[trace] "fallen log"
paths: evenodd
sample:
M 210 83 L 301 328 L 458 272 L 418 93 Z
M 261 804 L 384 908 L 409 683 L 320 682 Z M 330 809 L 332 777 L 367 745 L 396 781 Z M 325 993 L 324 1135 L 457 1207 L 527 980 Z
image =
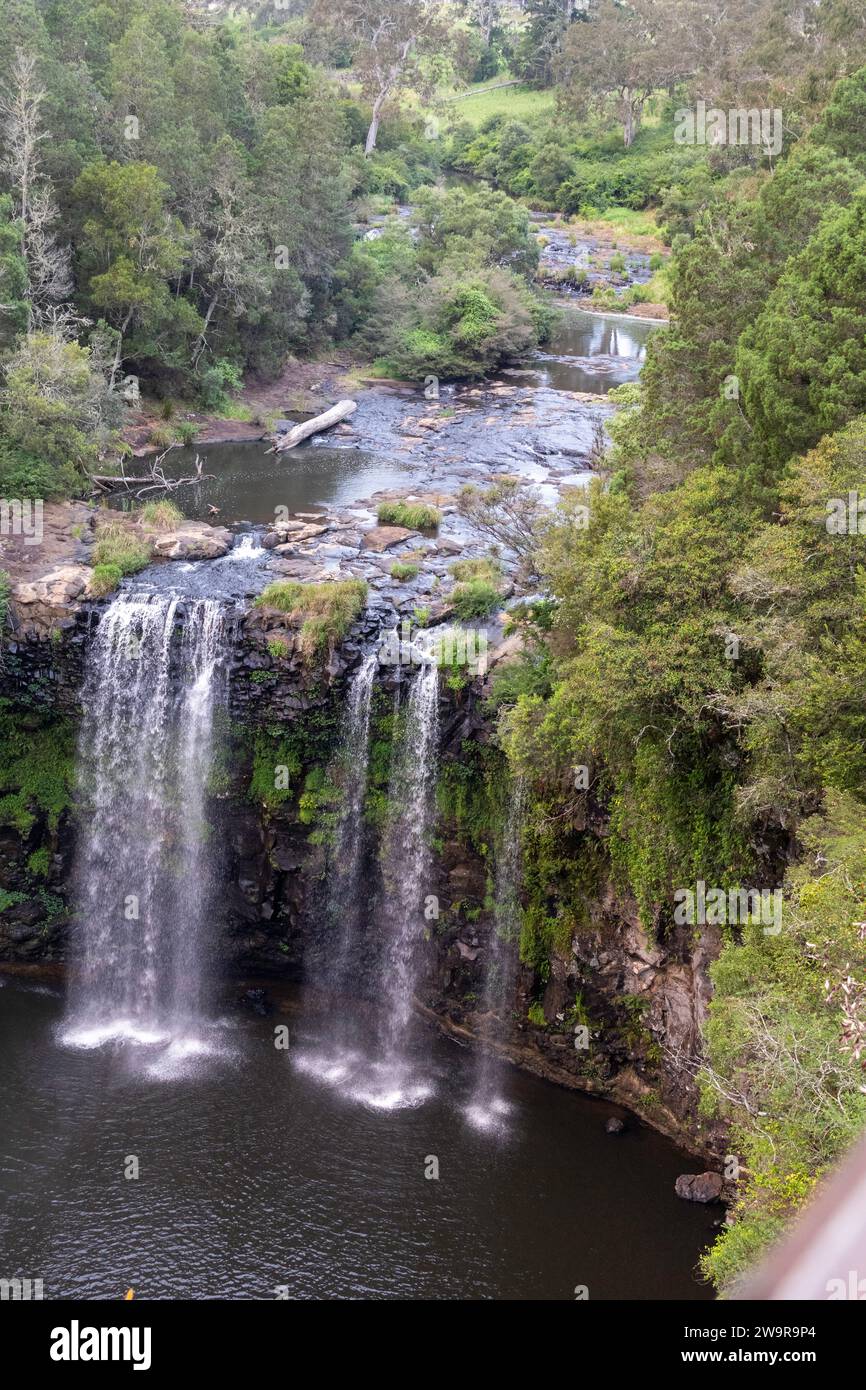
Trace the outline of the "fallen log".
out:
M 277 453 L 294 447 L 310 436 L 327 429 L 352 415 L 357 410 L 357 402 L 346 399 L 338 403 L 325 412 L 303 423 L 297 425 L 277 438 L 274 449 Z

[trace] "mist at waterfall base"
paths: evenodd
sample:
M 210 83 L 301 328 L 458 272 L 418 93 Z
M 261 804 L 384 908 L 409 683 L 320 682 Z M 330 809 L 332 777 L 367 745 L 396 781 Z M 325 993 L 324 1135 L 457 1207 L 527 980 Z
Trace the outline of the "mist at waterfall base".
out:
M 76 910 L 68 1018 L 61 1040 L 68 1045 L 90 1048 L 112 1041 L 139 1043 L 158 1053 L 153 1065 L 171 1071 L 215 1045 L 206 1037 L 213 975 L 211 913 L 216 869 L 213 830 L 207 820 L 206 791 L 214 750 L 214 719 L 224 693 L 225 606 L 216 600 L 132 592 L 118 594 L 102 616 L 92 642 L 84 684 L 77 765 L 79 780 L 78 835 L 74 887 Z
M 367 1298 L 574 1299 L 577 1285 L 587 1285 L 591 1299 L 711 1298 L 693 1271 L 700 1251 L 714 1235 L 720 1211 L 677 1199 L 674 1179 L 694 1162 L 663 1137 L 635 1123 L 616 1139 L 603 1132 L 612 1108 L 509 1068 L 502 1080 L 511 1110 L 507 1143 L 467 1125 L 464 1112 L 476 1086 L 473 1054 L 431 1035 L 425 1066 L 434 1091 L 424 1105 L 385 1112 L 356 1103 L 287 1064 L 289 1055 L 274 1048 L 274 1020 L 289 1018 L 292 1036 L 305 1033 L 306 990 L 291 991 L 301 1012 L 261 1019 L 235 1013 L 225 1032 L 232 1058 L 210 1058 L 172 1081 L 141 1069 L 142 1046 L 83 1049 L 56 1046 L 63 1000 L 44 987 L 32 990 L 0 977 L 0 1048 L 5 1070 L 0 1096 L 0 1200 L 4 1272 L 43 1277 L 46 1298 L 120 1299 L 130 1286 L 138 1299 L 275 1299 L 281 1287 L 293 1298 Z M 124 1176 L 128 1154 L 139 1157 L 139 1179 Z M 439 1179 L 426 1178 L 431 1154 L 438 1159 Z

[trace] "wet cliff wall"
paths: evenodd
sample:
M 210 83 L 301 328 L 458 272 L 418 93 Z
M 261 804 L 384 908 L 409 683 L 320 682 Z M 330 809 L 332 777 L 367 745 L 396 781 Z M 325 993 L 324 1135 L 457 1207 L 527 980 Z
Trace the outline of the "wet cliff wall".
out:
M 439 1026 L 466 1042 L 479 1039 L 522 1067 L 563 1084 L 617 1099 L 700 1153 L 724 1152 L 724 1134 L 699 1116 L 694 1076 L 699 1063 L 701 1022 L 709 996 L 707 968 L 721 946 L 714 929 L 681 928 L 659 940 L 639 922 L 635 904 L 611 880 L 605 852 L 605 808 L 588 803 L 584 818 L 559 834 L 556 858 L 528 837 L 519 964 L 511 1006 L 496 1017 L 485 1005 L 485 978 L 496 918 L 495 854 L 507 810 L 507 775 L 480 680 L 452 687 L 442 681 L 436 829 L 430 882 L 417 885 L 424 966 L 417 1004 Z M 333 804 L 328 778 L 348 679 L 379 626 L 371 615 L 324 665 L 312 671 L 298 652 L 272 649 L 266 629 L 254 618 L 239 622 L 229 659 L 229 694 L 219 760 L 209 788 L 210 816 L 220 849 L 220 958 L 228 979 L 300 979 L 317 968 L 328 948 L 320 920 Z M 0 688 L 4 740 L 0 778 L 0 961 L 61 962 L 76 931 L 69 900 L 74 848 L 73 802 L 76 719 L 86 645 L 99 614 L 93 605 L 55 639 L 13 642 L 5 649 Z M 374 913 L 379 831 L 387 812 L 388 770 L 407 672 L 384 670 L 373 701 L 363 883 L 370 885 L 369 911 Z M 362 961 L 356 984 L 360 995 L 367 985 Z

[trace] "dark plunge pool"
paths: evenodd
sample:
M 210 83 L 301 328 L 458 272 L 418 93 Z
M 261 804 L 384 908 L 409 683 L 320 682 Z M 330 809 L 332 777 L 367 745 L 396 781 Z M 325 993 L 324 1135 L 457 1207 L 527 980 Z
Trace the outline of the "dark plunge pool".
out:
M 298 1298 L 367 1298 L 574 1299 L 581 1285 L 592 1299 L 699 1299 L 711 1296 L 694 1271 L 722 1210 L 689 1205 L 674 1197 L 674 1179 L 695 1162 L 636 1121 L 617 1138 L 604 1133 L 611 1108 L 512 1070 L 505 1079 L 509 1115 L 499 1131 L 476 1129 L 467 1118 L 473 1053 L 433 1037 L 419 1066 L 428 1099 L 412 1108 L 381 1109 L 358 1102 L 326 1079 L 315 1059 L 328 1047 L 327 1025 L 303 1011 L 290 1017 L 290 1051 L 274 1049 L 274 1021 L 230 1013 L 191 1048 L 65 1046 L 60 995 L 0 978 L 0 1052 L 5 1062 L 0 1104 L 0 1236 L 3 1275 L 43 1279 L 46 1298 L 118 1299 L 131 1286 L 137 1298 L 273 1299 L 279 1287 Z M 131 1156 L 138 1160 L 138 1178 L 125 1177 Z M 433 1156 L 439 1179 L 424 1177 Z

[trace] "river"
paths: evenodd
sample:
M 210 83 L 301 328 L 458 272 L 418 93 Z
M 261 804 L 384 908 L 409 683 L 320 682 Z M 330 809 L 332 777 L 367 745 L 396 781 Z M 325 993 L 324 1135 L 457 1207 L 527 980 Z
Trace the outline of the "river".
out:
M 84 721 L 82 781 L 97 811 L 79 838 L 89 852 L 79 901 L 94 904 L 78 931 L 87 947 L 68 1008 L 59 978 L 25 970 L 0 976 L 0 1276 L 42 1279 L 46 1298 L 118 1299 L 131 1286 L 141 1298 L 230 1298 L 697 1299 L 711 1297 L 695 1270 L 722 1212 L 677 1200 L 673 1181 L 695 1161 L 635 1118 L 616 1136 L 604 1129 L 616 1109 L 505 1066 L 497 1078 L 495 1123 L 478 1123 L 476 1055 L 425 1028 L 419 1055 L 392 1038 L 397 1063 L 383 1081 L 368 1056 L 352 1062 L 347 1031 L 299 989 L 274 989 L 275 1013 L 260 1018 L 189 984 L 206 955 L 209 913 L 197 832 L 216 690 L 207 643 L 197 642 L 189 614 L 210 612 L 215 596 L 255 592 L 266 556 L 252 544 L 227 561 L 155 569 L 119 596 L 101 623 L 90 670 L 93 717 Z M 649 328 L 568 309 L 546 354 L 499 382 L 453 391 L 442 430 L 422 439 L 413 422 L 428 405 L 374 390 L 363 395 L 352 434 L 299 448 L 287 461 L 257 445 L 217 446 L 209 451 L 216 479 L 185 499 L 191 515 L 215 503 L 227 522 L 265 522 L 275 509 L 362 504 L 372 490 L 406 484 L 446 486 L 523 462 L 552 490 L 581 464 L 610 383 L 637 377 Z M 111 904 L 131 888 L 122 876 L 144 857 L 148 867 L 149 932 L 126 958 Z M 413 983 L 401 907 L 393 916 L 379 994 L 393 993 L 388 1020 L 407 1018 Z M 397 867 L 422 857 L 430 829 L 406 816 L 393 825 L 389 841 Z M 157 632 L 135 688 L 122 667 L 124 631 Z M 165 807 L 125 777 L 140 755 L 161 761 L 156 788 L 176 787 Z M 171 657 L 172 583 L 185 587 L 190 650 Z M 145 1005 L 174 1019 L 166 1034 L 128 1023 Z M 175 897 L 163 881 L 160 839 L 170 846 L 168 873 L 186 863 Z M 138 750 L 136 701 L 147 706 L 151 741 Z M 186 667 L 196 675 L 188 690 L 170 685 Z M 182 917 L 188 940 L 177 945 L 172 925 Z M 288 1047 L 274 1045 L 285 1025 Z

